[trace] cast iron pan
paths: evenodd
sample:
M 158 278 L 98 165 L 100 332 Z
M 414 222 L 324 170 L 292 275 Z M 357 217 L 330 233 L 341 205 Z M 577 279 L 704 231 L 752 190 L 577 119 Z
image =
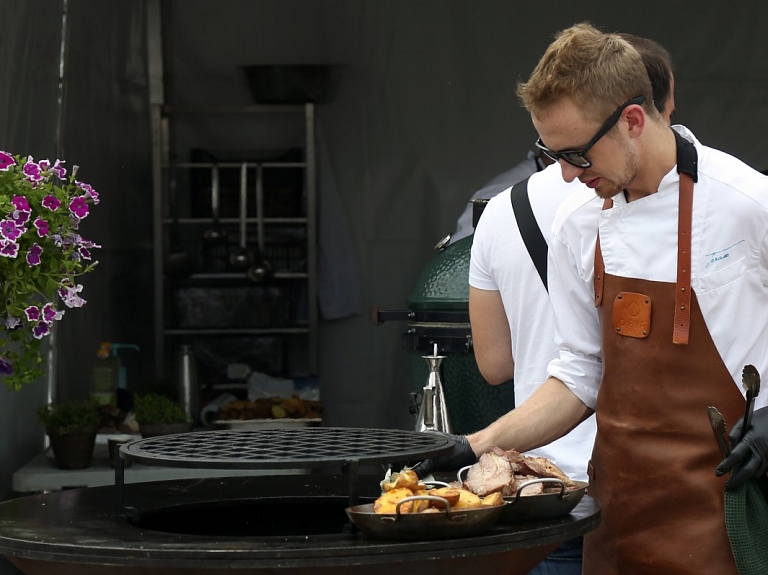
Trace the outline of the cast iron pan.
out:
M 564 481 L 556 478 L 537 478 L 518 485 L 515 496 L 506 496 L 500 523 L 512 523 L 524 521 L 536 521 L 552 519 L 566 515 L 572 511 L 583 497 L 588 487 L 588 483 L 579 481 L 572 481 L 576 485 L 576 489 L 569 489 Z M 546 493 L 531 495 L 521 495 L 524 488 L 537 483 L 554 484 L 561 488 L 559 492 Z M 459 470 L 457 476 L 459 481 L 463 483 L 462 474 L 472 466 L 468 466 Z
M 499 520 L 506 505 L 488 506 L 480 508 L 452 510 L 449 502 L 442 497 L 427 495 L 420 495 L 405 498 L 398 502 L 395 514 L 382 514 L 373 512 L 373 504 L 357 505 L 346 509 L 346 513 L 354 525 L 369 537 L 377 539 L 404 540 L 432 540 L 476 536 L 492 528 Z M 445 508 L 438 513 L 400 513 L 400 507 L 404 502 L 424 499 L 442 502 Z

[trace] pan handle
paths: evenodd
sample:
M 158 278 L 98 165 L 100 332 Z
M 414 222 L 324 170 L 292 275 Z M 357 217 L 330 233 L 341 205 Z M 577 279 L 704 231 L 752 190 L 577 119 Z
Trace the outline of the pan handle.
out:
M 450 487 L 449 483 L 437 480 L 429 480 L 425 481 L 422 481 L 422 483 L 428 486 L 433 486 Z
M 396 509 L 396 517 L 392 520 L 397 521 L 402 516 L 401 511 L 401 505 L 406 502 L 420 500 L 427 500 L 440 503 L 445 506 L 445 514 L 447 518 L 453 520 L 460 519 L 466 516 L 466 514 L 456 514 L 451 512 L 451 506 L 449 501 L 442 497 L 430 495 L 416 495 L 407 497 L 397 502 Z
M 464 483 L 464 480 L 462 479 L 462 475 L 464 472 L 469 470 L 472 466 L 473 465 L 471 465 L 460 468 L 457 473 L 457 480 L 462 483 Z
M 561 491 L 559 495 L 559 499 L 563 499 L 565 495 L 567 490 L 567 486 L 566 482 L 560 479 L 554 478 L 535 478 L 537 479 L 530 480 L 523 483 L 518 486 L 515 497 L 515 502 L 521 497 L 521 493 L 524 488 L 530 485 L 541 483 L 553 483 L 557 484 L 561 487 Z

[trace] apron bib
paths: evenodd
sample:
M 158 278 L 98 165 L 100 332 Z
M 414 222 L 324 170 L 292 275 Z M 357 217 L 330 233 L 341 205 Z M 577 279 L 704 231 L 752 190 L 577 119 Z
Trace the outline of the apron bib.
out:
M 738 575 L 725 528 L 723 493 L 726 477 L 717 478 L 713 472 L 722 459 L 709 422 L 706 407 L 714 404 L 732 426 L 743 413 L 743 399 L 713 344 L 694 294 L 691 298 L 690 336 L 688 345 L 674 345 L 672 339 L 676 284 L 631 279 L 605 275 L 601 311 L 604 365 L 596 412 L 598 431 L 589 470 L 590 480 L 589 494 L 599 500 L 603 506 L 601 526 L 584 538 L 584 575 Z M 622 335 L 613 324 L 613 306 L 621 292 L 643 293 L 650 301 L 650 328 L 644 337 Z

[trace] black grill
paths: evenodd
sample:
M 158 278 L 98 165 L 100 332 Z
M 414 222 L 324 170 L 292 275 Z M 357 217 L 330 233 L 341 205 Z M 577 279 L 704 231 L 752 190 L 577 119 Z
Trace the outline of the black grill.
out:
M 454 444 L 452 440 L 440 435 L 403 430 L 311 427 L 305 428 L 209 431 L 161 436 L 139 440 L 121 447 L 121 457 L 148 464 L 176 467 L 240 469 L 322 467 L 414 461 L 440 454 Z

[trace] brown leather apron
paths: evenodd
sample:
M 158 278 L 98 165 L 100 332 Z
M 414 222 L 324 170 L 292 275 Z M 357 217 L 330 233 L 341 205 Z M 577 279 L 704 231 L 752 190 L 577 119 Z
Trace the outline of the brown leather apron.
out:
M 599 500 L 603 506 L 601 527 L 585 537 L 583 571 L 584 575 L 738 575 L 725 528 L 723 493 L 726 477 L 716 478 L 714 470 L 722 459 L 708 419 L 707 406 L 716 406 L 731 426 L 743 413 L 744 401 L 712 341 L 694 293 L 690 297 L 685 338 L 688 344 L 674 345 L 675 311 L 681 307 L 675 300 L 681 285 L 603 275 L 601 312 L 603 373 L 596 409 L 598 431 L 589 468 L 590 481 L 589 494 Z M 646 305 L 649 316 L 634 324 L 624 321 Z M 624 306 L 624 316 L 614 314 L 614 308 Z

